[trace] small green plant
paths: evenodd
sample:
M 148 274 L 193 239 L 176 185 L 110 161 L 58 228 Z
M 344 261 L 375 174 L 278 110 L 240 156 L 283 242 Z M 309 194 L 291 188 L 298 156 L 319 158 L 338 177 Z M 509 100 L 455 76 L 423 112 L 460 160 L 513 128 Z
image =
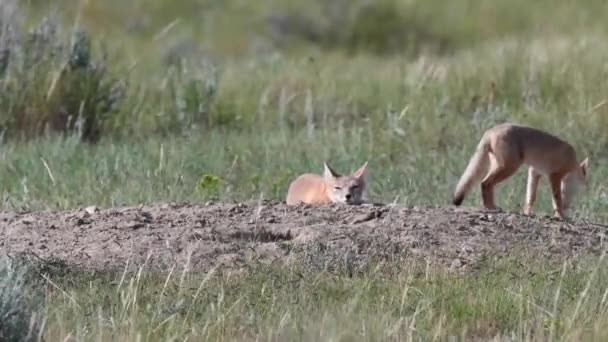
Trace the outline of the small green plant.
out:
M 207 198 L 216 198 L 219 196 L 220 188 L 220 178 L 214 175 L 204 174 L 199 179 L 196 185 L 196 191 L 201 195 Z

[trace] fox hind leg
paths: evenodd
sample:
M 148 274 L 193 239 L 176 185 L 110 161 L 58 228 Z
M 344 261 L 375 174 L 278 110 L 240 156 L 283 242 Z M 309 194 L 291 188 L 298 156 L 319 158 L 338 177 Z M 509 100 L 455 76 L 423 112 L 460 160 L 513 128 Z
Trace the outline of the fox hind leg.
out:
M 494 189 L 497 184 L 503 181 L 514 174 L 521 165 L 523 161 L 518 161 L 509 163 L 495 164 L 494 166 L 487 176 L 482 180 L 481 185 L 482 200 L 484 208 L 489 209 L 498 209 L 495 203 L 494 198 Z

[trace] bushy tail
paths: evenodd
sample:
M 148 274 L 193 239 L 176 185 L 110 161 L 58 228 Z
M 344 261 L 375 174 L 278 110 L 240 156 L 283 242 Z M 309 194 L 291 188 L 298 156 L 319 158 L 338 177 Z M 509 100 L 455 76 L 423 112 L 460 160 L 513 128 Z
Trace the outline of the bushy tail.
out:
M 489 164 L 489 156 L 490 146 L 487 138 L 483 137 L 479 143 L 475 152 L 468 164 L 456 187 L 452 202 L 453 204 L 457 206 L 461 205 L 467 192 L 468 192 L 473 184 L 481 179 L 487 172 Z

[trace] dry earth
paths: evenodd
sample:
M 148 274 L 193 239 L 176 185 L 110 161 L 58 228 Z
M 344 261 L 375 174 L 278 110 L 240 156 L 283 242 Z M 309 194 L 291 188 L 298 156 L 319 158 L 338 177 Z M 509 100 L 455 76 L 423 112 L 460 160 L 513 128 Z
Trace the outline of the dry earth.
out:
M 163 270 L 175 265 L 188 265 L 191 270 L 208 270 L 215 267 L 226 269 L 241 268 L 254 262 L 281 262 L 297 260 L 319 267 L 363 267 L 371 261 L 392 258 L 420 261 L 453 270 L 472 270 L 489 258 L 499 258 L 520 250 L 537 253 L 553 258 L 571 257 L 584 253 L 599 253 L 604 247 L 603 239 L 608 231 L 606 226 L 581 221 L 563 222 L 543 216 L 526 216 L 515 213 L 491 212 L 468 208 L 410 208 L 375 205 L 361 206 L 289 207 L 280 202 L 265 201 L 242 203 L 221 203 L 204 205 L 182 204 L 163 204 L 129 208 L 96 209 L 90 208 L 56 212 L 0 213 L 0 253 L 34 255 L 43 260 L 54 260 L 68 265 L 98 270 L 138 268 L 145 264 L 148 269 Z

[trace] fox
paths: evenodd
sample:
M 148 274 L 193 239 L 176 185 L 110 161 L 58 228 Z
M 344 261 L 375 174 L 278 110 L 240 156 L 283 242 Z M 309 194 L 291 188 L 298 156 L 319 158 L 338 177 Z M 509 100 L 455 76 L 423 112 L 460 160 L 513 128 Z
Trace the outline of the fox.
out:
M 287 205 L 296 205 L 302 203 L 311 204 L 315 205 L 332 203 L 351 204 L 355 205 L 363 203 L 365 195 L 367 189 L 366 176 L 368 162 L 367 161 L 353 173 L 345 176 L 337 172 L 325 161 L 323 175 L 308 173 L 298 176 L 289 186 L 286 201 Z
M 452 203 L 457 206 L 461 205 L 467 193 L 475 182 L 481 181 L 481 196 L 482 204 L 485 209 L 500 210 L 496 205 L 494 199 L 494 189 L 496 185 L 510 177 L 523 165 L 528 166 L 528 172 L 525 203 L 523 209 L 525 215 L 531 215 L 536 198 L 539 181 L 542 176 L 546 176 L 549 180 L 551 191 L 553 216 L 559 219 L 565 220 L 565 212 L 570 206 L 575 193 L 582 187 L 587 187 L 588 157 L 579 162 L 574 148 L 570 143 L 554 135 L 543 130 L 523 125 L 508 122 L 493 126 L 484 132 L 465 170 L 457 184 L 452 199 Z

